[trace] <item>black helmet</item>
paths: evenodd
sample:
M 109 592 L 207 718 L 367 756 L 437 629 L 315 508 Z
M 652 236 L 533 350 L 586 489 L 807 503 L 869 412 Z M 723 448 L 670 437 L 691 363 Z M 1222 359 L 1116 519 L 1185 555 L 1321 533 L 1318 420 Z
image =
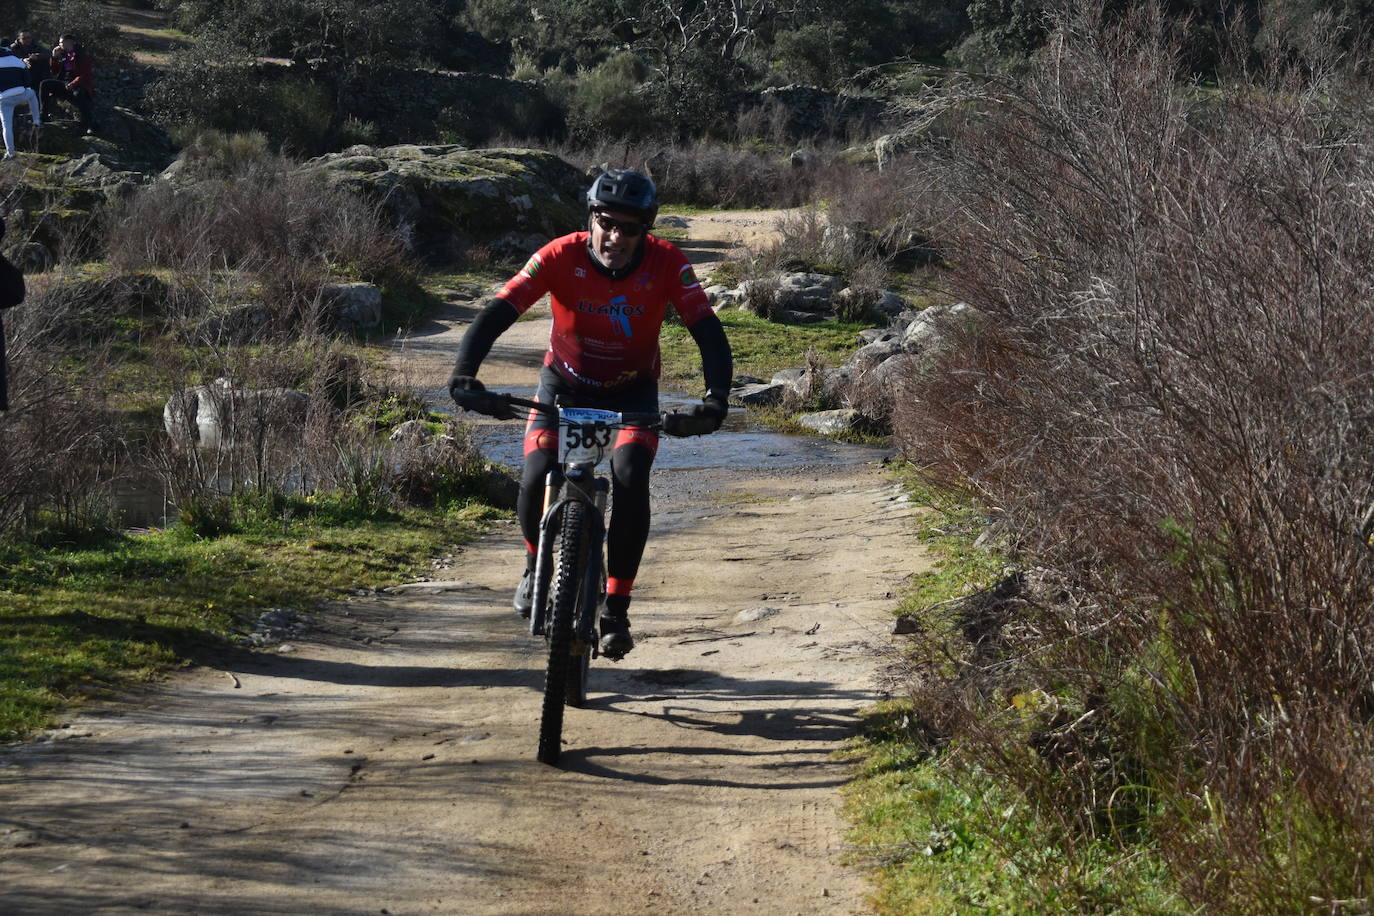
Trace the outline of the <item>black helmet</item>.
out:
M 595 179 L 587 193 L 588 210 L 611 209 L 638 213 L 646 226 L 652 227 L 657 215 L 659 205 L 655 184 L 648 176 L 635 170 L 613 169 L 604 172 Z

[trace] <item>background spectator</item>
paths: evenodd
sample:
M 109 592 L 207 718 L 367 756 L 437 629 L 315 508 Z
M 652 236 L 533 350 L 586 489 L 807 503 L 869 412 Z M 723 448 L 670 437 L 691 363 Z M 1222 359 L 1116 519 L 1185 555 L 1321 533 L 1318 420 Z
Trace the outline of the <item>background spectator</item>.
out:
M 76 106 L 80 114 L 82 124 L 89 133 L 98 128 L 94 118 L 94 98 L 93 56 L 80 45 L 75 36 L 68 34 L 62 36 L 58 44 L 51 53 L 49 67 L 51 78 L 44 80 L 42 86 L 43 120 L 51 120 L 52 99 L 58 99 L 70 102 Z
M 51 51 L 39 44 L 30 30 L 20 31 L 10 46 L 11 52 L 26 63 L 30 69 L 30 87 L 38 92 L 41 83 L 48 75 L 48 63 Z
M 29 84 L 29 66 L 11 53 L 8 49 L 0 48 L 0 128 L 5 148 L 4 159 L 14 159 L 16 152 L 14 117 L 16 107 L 27 104 L 33 124 L 37 127 L 41 122 L 38 116 L 39 105 L 37 97 Z

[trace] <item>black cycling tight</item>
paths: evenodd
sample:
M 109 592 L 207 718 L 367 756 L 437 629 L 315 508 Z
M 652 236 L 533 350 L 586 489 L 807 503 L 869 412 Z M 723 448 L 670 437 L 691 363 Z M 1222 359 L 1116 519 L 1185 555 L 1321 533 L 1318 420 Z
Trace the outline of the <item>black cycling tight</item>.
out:
M 609 577 L 626 580 L 634 579 L 644 551 L 650 525 L 649 475 L 655 454 L 640 444 L 627 444 L 613 450 L 611 458 L 612 486 L 612 510 L 607 535 L 607 573 Z M 527 544 L 537 544 L 543 507 L 544 482 L 547 474 L 557 463 L 557 453 L 548 449 L 536 449 L 526 454 L 517 508 L 523 534 Z

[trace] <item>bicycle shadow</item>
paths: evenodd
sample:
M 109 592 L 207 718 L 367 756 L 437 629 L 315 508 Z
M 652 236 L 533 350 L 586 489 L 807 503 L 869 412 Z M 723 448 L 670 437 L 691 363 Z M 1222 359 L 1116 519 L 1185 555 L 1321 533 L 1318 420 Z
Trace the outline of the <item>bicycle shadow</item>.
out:
M 593 694 L 586 708 L 646 719 L 658 723 L 655 735 L 670 729 L 691 733 L 684 740 L 636 746 L 587 746 L 564 749 L 559 767 L 594 777 L 644 785 L 780 789 L 830 788 L 849 781 L 847 769 L 831 752 L 858 732 L 857 710 L 875 700 L 872 691 L 841 688 L 825 681 L 776 679 L 748 680 L 699 669 L 617 672 L 618 680 L 677 685 L 677 691 L 646 696 L 626 693 Z M 691 761 L 721 759 L 722 769 L 733 765 L 727 761 L 746 761 L 759 778 L 747 779 L 713 776 Z M 656 708 L 644 709 L 646 703 L 658 704 Z

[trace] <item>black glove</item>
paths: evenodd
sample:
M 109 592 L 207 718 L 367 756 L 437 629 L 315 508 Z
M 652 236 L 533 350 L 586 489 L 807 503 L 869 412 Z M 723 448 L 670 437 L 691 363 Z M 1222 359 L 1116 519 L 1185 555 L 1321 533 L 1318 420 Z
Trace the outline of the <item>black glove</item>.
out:
M 515 415 L 508 396 L 487 392 L 484 386 L 473 376 L 465 375 L 455 371 L 450 377 L 448 384 L 451 397 L 463 409 L 485 414 L 503 420 L 512 419 Z
M 728 405 L 725 398 L 714 394 L 707 394 L 703 399 L 703 403 L 694 407 L 691 414 L 708 421 L 712 424 L 709 432 L 716 432 L 723 424 L 728 412 Z
M 701 404 L 694 406 L 690 412 L 666 415 L 662 429 L 668 435 L 680 437 L 709 434 L 719 429 L 727 415 L 728 407 L 724 399 L 714 395 L 707 395 Z
M 457 401 L 459 391 L 470 391 L 481 392 L 485 391 L 484 385 L 473 376 L 461 373 L 456 368 L 448 380 L 447 386 L 452 397 Z

